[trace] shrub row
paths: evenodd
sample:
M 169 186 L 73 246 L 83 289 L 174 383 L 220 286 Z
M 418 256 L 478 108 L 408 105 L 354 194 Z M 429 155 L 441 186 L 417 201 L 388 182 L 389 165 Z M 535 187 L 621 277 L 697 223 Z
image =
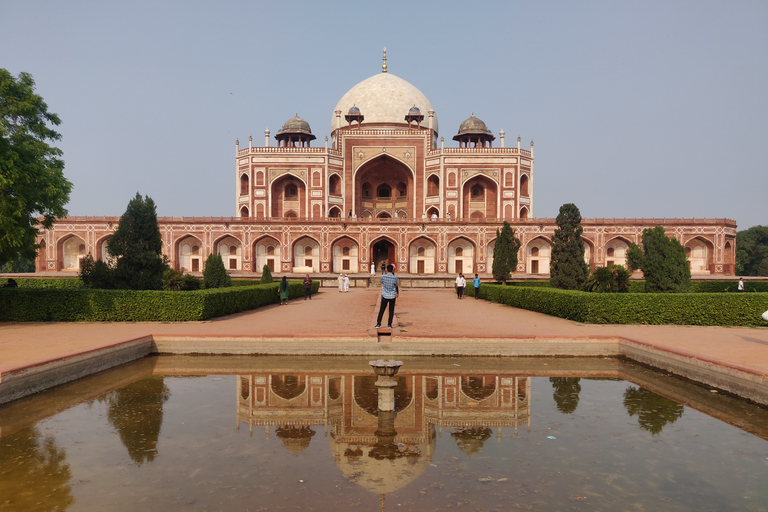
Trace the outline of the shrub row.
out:
M 198 321 L 254 309 L 279 302 L 278 283 L 183 292 L 115 290 L 73 289 L 56 288 L 44 289 L 32 289 L 21 287 L 16 289 L 0 289 L 0 321 L 56 321 L 61 322 L 84 321 Z M 303 282 L 293 281 L 288 283 L 290 298 L 302 297 L 304 293 Z M 319 290 L 319 281 L 314 281 L 313 292 Z
M 737 292 L 738 280 L 727 281 L 723 280 L 691 280 L 691 293 L 720 293 Z M 764 281 L 745 281 L 745 292 L 768 292 L 768 280 Z M 519 281 L 507 283 L 509 285 L 523 287 L 552 288 L 548 280 L 538 280 L 536 281 Z M 629 283 L 629 293 L 645 293 L 645 280 L 631 280 Z
M 734 326 L 767 325 L 760 316 L 768 307 L 768 293 L 724 294 L 720 293 L 655 294 L 637 293 L 615 294 L 598 294 L 539 287 L 513 286 L 503 286 L 496 284 L 483 284 L 480 289 L 480 298 L 494 302 L 585 323 L 604 324 L 657 324 Z M 474 296 L 474 289 L 469 286 L 466 294 Z
M 19 288 L 36 289 L 75 289 L 83 287 L 82 281 L 78 277 L 66 278 L 15 278 L 11 277 L 0 278 L 0 285 L 6 284 L 9 278 L 11 278 L 15 280 Z

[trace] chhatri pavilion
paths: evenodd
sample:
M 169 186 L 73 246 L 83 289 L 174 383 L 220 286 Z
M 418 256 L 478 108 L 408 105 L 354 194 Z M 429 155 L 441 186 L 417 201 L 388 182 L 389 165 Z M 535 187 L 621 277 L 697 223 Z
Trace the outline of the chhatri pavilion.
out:
M 440 132 L 437 113 L 425 95 L 412 84 L 388 72 L 385 54 L 382 72 L 360 82 L 340 98 L 330 115 L 331 136 L 318 144 L 309 123 L 297 115 L 285 122 L 272 141 L 267 129 L 263 146 L 256 146 L 250 137 L 247 147 L 235 143 L 235 190 L 233 217 L 158 217 L 165 253 L 172 267 L 183 272 L 200 272 L 209 253 L 219 253 L 232 273 L 260 274 L 265 264 L 275 273 L 368 273 L 384 264 L 394 264 L 399 275 L 491 274 L 496 230 L 507 220 L 521 241 L 517 274 L 548 275 L 555 220 L 534 217 L 534 143 L 522 148 L 520 136 L 509 145 L 503 130 L 496 136 L 483 121 L 473 114 L 463 121 L 453 120 L 458 129 L 448 144 Z M 585 260 L 592 267 L 626 263 L 626 253 L 631 243 L 639 243 L 643 229 L 659 225 L 685 246 L 693 274 L 734 275 L 736 222 L 728 219 L 600 219 L 583 219 Z M 79 271 L 79 259 L 90 253 L 96 259 L 109 259 L 106 242 L 118 225 L 119 217 L 67 217 L 40 233 L 36 271 Z

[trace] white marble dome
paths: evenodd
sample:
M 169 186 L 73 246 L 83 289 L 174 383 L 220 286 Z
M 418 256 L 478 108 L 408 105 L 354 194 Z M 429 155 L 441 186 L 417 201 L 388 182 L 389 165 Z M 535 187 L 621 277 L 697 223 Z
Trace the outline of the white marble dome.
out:
M 354 106 L 358 107 L 364 118 L 363 125 L 370 123 L 389 123 L 406 124 L 405 117 L 413 106 L 417 106 L 425 117 L 422 127 L 428 127 L 428 112 L 434 108 L 423 93 L 410 83 L 390 73 L 380 73 L 360 82 L 343 95 L 337 104 L 332 114 L 331 129 L 332 133 L 336 128 L 336 118 L 335 111 L 341 110 L 341 127 L 346 126 L 344 115 Z M 439 128 L 436 115 L 433 119 L 433 129 L 437 133 Z

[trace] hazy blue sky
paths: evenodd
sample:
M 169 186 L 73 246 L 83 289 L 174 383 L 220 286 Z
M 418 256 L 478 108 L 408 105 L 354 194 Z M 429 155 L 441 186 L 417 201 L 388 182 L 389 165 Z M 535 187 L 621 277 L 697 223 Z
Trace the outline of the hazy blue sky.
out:
M 382 47 L 387 46 L 389 71 L 415 85 L 431 100 L 449 148 L 461 122 L 474 112 L 496 134 L 505 129 L 508 145 L 535 140 L 534 217 L 554 217 L 562 203 L 575 202 L 585 217 L 727 217 L 737 220 L 741 229 L 768 222 L 768 1 L 721 2 L 696 1 L 366 2 L 250 2 L 150 1 L 110 2 L 106 1 L 4 1 L 0 18 L 0 65 L 16 75 L 23 70 L 32 74 L 51 111 L 61 115 L 66 176 L 75 184 L 68 208 L 71 215 L 120 215 L 136 190 L 155 199 L 159 215 L 235 216 L 234 139 L 263 145 L 265 127 L 275 134 L 296 112 L 310 123 L 318 147 L 329 133 L 332 110 L 348 88 L 381 71 Z

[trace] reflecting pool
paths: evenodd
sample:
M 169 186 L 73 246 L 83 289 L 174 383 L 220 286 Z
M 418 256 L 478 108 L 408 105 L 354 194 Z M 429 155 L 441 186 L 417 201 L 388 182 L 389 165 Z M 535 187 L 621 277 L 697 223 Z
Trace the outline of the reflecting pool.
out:
M 210 357 L 161 356 L 148 358 L 0 407 L 0 510 L 231 511 L 302 510 L 501 510 L 768 510 L 768 410 L 699 385 L 617 359 L 405 358 L 392 387 L 396 412 L 380 411 L 376 376 L 365 358 Z

